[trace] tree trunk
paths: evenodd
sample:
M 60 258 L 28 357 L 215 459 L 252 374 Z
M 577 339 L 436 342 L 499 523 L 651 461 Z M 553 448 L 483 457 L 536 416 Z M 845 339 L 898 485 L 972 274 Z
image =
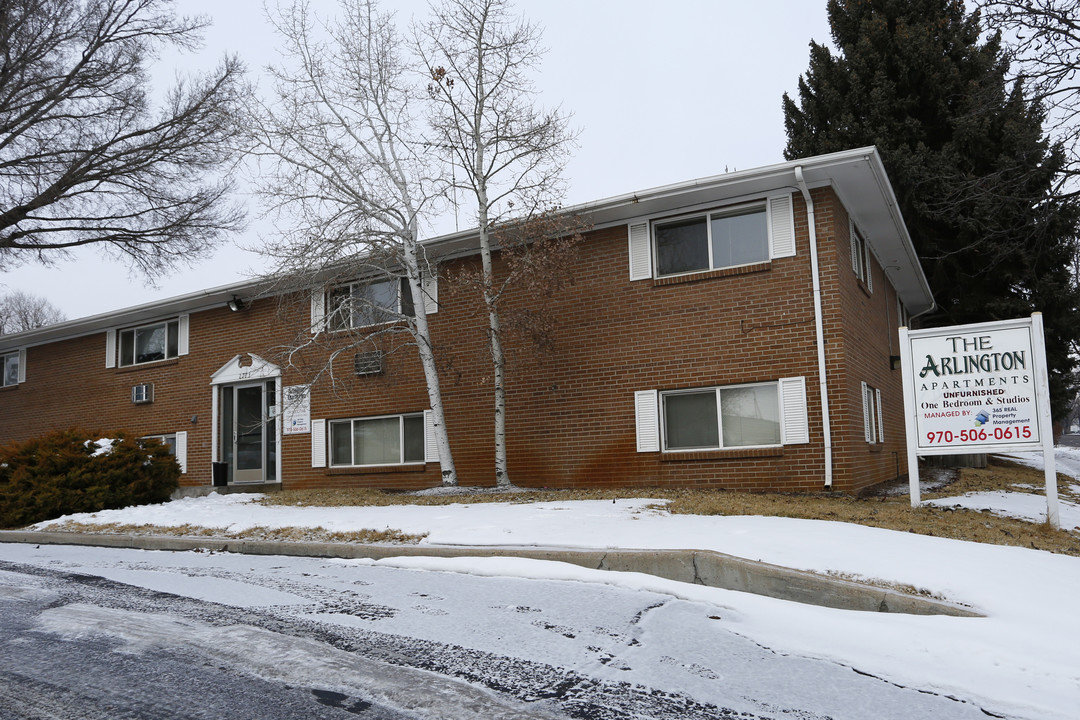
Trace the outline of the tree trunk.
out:
M 409 286 L 413 301 L 416 330 L 415 337 L 419 356 L 425 375 L 437 446 L 443 486 L 456 486 L 458 482 L 447 431 L 439 377 L 431 341 L 426 308 L 426 295 L 424 291 L 421 270 L 417 255 L 417 241 L 414 233 L 413 241 L 404 253 Z

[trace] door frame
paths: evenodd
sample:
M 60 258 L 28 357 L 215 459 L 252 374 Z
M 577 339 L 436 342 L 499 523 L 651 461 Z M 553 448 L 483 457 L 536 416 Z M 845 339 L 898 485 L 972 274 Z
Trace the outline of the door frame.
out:
M 211 441 L 211 459 L 216 462 L 221 457 L 220 428 L 221 416 L 220 397 L 223 386 L 227 386 L 264 384 L 263 397 L 265 402 L 265 383 L 270 380 L 275 380 L 274 403 L 274 439 L 276 450 L 275 455 L 274 480 L 270 481 L 265 480 L 267 468 L 264 461 L 263 482 L 281 483 L 282 474 L 282 424 L 280 420 L 280 413 L 282 394 L 281 371 L 279 367 L 254 354 L 244 353 L 235 356 L 211 376 L 212 414 Z M 264 431 L 263 453 L 265 458 L 267 439 Z M 257 483 L 236 483 L 234 479 L 229 485 L 237 484 L 241 485 Z

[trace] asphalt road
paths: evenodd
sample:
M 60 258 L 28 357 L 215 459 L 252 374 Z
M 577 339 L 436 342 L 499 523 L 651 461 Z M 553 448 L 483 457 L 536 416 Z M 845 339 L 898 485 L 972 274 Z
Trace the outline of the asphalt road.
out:
M 984 710 L 970 701 L 888 681 L 835 662 L 777 652 L 724 627 L 731 608 L 597 583 L 546 581 L 409 570 L 327 559 L 10 544 L 0 547 L 0 720 L 82 720 L 167 719 L 277 720 L 311 718 L 466 720 L 573 718 L 584 720 L 891 720 L 985 720 Z
M 600 683 L 564 669 L 530 665 L 485 653 L 394 637 L 372 638 L 342 628 L 145 589 L 95 576 L 0 561 L 0 720 L 92 720 L 216 718 L 266 720 L 361 718 L 368 720 L 439 718 L 498 720 L 502 718 L 707 718 L 753 720 L 756 716 L 701 704 L 678 694 Z M 471 682 L 438 672 L 451 667 L 467 667 Z M 380 607 L 354 607 L 351 612 L 379 614 Z

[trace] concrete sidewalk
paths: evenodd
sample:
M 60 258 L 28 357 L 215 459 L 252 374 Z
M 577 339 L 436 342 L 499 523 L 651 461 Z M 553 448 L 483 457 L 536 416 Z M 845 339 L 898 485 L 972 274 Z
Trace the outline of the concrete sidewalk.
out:
M 151 550 L 180 551 L 200 550 L 265 555 L 376 559 L 405 556 L 456 557 L 517 557 L 565 562 L 592 569 L 644 573 L 671 580 L 739 591 L 814 605 L 848 610 L 970 617 L 981 617 L 978 613 L 957 604 L 818 574 L 749 560 L 713 551 L 691 550 L 640 550 L 628 549 L 582 550 L 561 548 L 351 544 L 347 543 L 259 541 L 221 538 L 21 531 L 0 531 L 0 542 L 36 544 L 63 544 Z

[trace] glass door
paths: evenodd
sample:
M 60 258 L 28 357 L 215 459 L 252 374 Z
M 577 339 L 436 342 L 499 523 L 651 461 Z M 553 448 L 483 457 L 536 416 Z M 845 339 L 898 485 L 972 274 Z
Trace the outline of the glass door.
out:
M 227 385 L 220 388 L 221 409 L 219 431 L 220 461 L 228 465 L 228 482 L 232 484 L 272 482 L 276 480 L 276 428 L 275 411 L 276 381 L 269 381 L 239 385 Z
M 264 481 L 264 459 L 265 435 L 263 383 L 253 385 L 235 386 L 233 440 L 235 465 L 233 480 L 237 483 L 255 483 Z

